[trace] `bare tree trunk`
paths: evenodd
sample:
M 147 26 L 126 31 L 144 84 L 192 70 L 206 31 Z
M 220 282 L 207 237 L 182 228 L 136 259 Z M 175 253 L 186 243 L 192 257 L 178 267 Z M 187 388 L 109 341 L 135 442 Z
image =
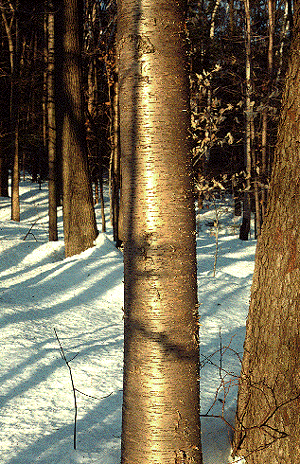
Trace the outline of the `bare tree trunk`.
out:
M 300 263 L 299 218 L 300 214 L 299 191 L 300 163 L 298 146 L 300 137 L 300 120 L 299 116 L 300 98 L 300 62 L 299 58 L 300 40 L 300 3 L 295 3 L 295 25 L 289 65 L 283 97 L 277 144 L 270 187 L 267 212 L 258 244 L 244 349 L 244 354 L 239 389 L 234 450 L 235 455 L 243 456 L 248 464 L 276 463 L 294 464 L 300 461 L 299 437 L 300 433 L 300 417 L 299 413 L 300 383 L 299 379 L 300 365 L 299 357 L 300 341 L 299 333 Z
M 62 112 L 61 141 L 63 177 L 63 208 L 65 255 L 70 256 L 77 254 L 92 246 L 97 235 L 96 223 L 94 210 L 91 184 L 88 171 L 85 120 L 83 106 L 81 63 L 80 30 L 80 20 L 82 13 L 82 4 L 76 0 L 62 0 L 62 57 L 61 108 Z
M 183 39 L 184 23 L 184 1 L 173 2 L 141 0 L 118 0 L 118 32 L 120 129 L 122 174 L 122 193 L 124 209 L 124 273 L 125 295 L 124 317 L 125 329 L 121 464 L 139 464 L 202 463 L 201 454 L 199 408 L 199 363 L 197 289 L 195 243 L 195 221 L 193 183 L 189 139 L 190 112 L 185 43 Z
M 250 196 L 252 165 L 252 147 L 253 135 L 252 131 L 253 119 L 253 110 L 251 98 L 252 94 L 252 74 L 251 51 L 251 29 L 250 6 L 249 0 L 244 0 L 245 14 L 245 23 L 246 27 L 245 34 L 246 62 L 246 107 L 245 111 L 246 117 L 246 139 L 245 143 L 246 173 L 246 191 L 244 192 L 242 224 L 240 230 L 240 240 L 248 240 L 250 230 L 251 214 Z
M 48 125 L 48 152 L 49 174 L 49 240 L 54 241 L 58 240 L 57 221 L 57 170 L 56 137 L 56 126 L 55 103 L 55 86 L 54 82 L 55 78 L 54 74 L 55 72 L 55 18 L 53 2 L 50 0 L 48 2 L 48 50 L 48 61 L 47 68 L 48 72 L 47 81 L 47 105 L 48 115 L 47 119 Z
M 100 200 L 101 212 L 101 216 L 102 232 L 106 232 L 106 228 L 105 211 L 104 195 L 103 188 L 103 178 L 102 165 L 100 168 L 99 178 L 100 192 Z
M 19 36 L 17 15 L 17 11 L 19 3 L 17 0 L 14 7 L 10 1 L 8 9 L 4 1 L 0 0 L 0 6 L 2 18 L 4 25 L 8 43 L 10 63 L 10 76 L 11 80 L 10 93 L 10 121 L 11 143 L 11 157 L 13 166 L 12 171 L 11 206 L 11 219 L 15 221 L 20 221 L 19 192 L 19 111 L 18 100 L 16 95 L 17 91 L 17 79 L 19 75 Z
M 18 21 L 16 17 L 15 22 L 15 38 L 13 48 L 13 57 L 11 73 L 11 91 L 10 116 L 12 143 L 12 157 L 13 161 L 12 178 L 11 201 L 11 220 L 19 222 L 20 220 L 19 188 L 19 102 L 17 94 L 18 86 L 18 80 L 20 73 L 20 60 L 19 37 L 19 32 Z M 15 13 L 17 14 L 17 11 L 19 2 L 17 0 Z M 12 34 L 12 30 L 10 27 L 9 33 Z
M 268 72 L 267 95 L 265 107 L 263 111 L 262 118 L 262 153 L 261 174 L 260 178 L 262 187 L 262 197 L 261 201 L 262 209 L 262 220 L 266 210 L 267 195 L 267 191 L 265 186 L 267 177 L 267 162 L 268 154 L 267 150 L 268 144 L 268 117 L 269 97 L 271 93 L 272 89 L 273 73 L 273 51 L 275 23 L 275 7 L 274 0 L 268 0 L 268 7 L 269 29 L 268 52 Z
M 0 196 L 3 197 L 8 197 L 8 180 L 9 174 L 8 165 L 8 161 L 6 155 L 2 151 L 2 147 L 0 147 L 1 151 L 0 158 Z
M 234 0 L 228 0 L 229 6 L 229 23 L 230 35 L 233 36 L 235 31 L 236 24 L 235 23 L 235 16 L 234 18 L 235 9 Z
M 262 193 L 262 198 L 261 202 L 262 208 L 262 218 L 264 218 L 266 212 L 267 192 L 265 185 L 266 184 L 267 176 L 267 155 L 268 157 L 267 148 L 267 144 L 268 118 L 268 114 L 267 110 L 264 110 L 262 116 L 262 154 L 261 171 Z
M 43 82 L 42 103 L 42 127 L 43 147 L 44 153 L 48 160 L 48 113 L 47 115 L 48 109 L 48 5 L 45 1 L 44 8 L 44 19 L 43 24 L 44 28 L 43 33 L 44 31 L 43 38 L 43 63 L 44 67 L 43 74 Z
M 215 20 L 218 8 L 220 4 L 221 0 L 216 0 L 215 3 L 215 5 L 212 14 L 210 30 L 210 39 L 212 40 L 214 39 L 215 29 Z
M 111 133 L 112 144 L 110 168 L 110 182 L 111 204 L 112 221 L 114 238 L 117 248 L 122 244 L 122 232 L 120 226 L 119 218 L 120 208 L 120 164 L 119 131 L 119 106 L 118 83 L 118 71 L 116 70 L 114 77 L 114 82 L 112 98 L 111 112 L 112 116 L 112 135 Z
M 19 119 L 18 115 L 13 115 L 13 126 L 14 130 L 13 134 L 14 140 L 14 151 L 13 149 L 14 155 L 13 162 L 12 179 L 11 202 L 11 218 L 13 221 L 20 222 L 20 213 L 19 190 Z
M 284 15 L 284 20 L 282 24 L 281 34 L 281 38 L 279 50 L 279 64 L 277 68 L 276 83 L 276 85 L 278 85 L 281 79 L 283 68 L 283 60 L 284 50 L 287 44 L 289 34 L 292 29 L 293 18 L 292 17 L 292 11 L 291 0 L 285 0 L 284 5 L 285 10 Z

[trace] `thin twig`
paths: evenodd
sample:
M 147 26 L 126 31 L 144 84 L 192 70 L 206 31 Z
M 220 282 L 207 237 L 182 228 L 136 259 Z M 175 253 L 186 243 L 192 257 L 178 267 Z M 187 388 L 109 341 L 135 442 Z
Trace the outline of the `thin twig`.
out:
M 37 242 L 37 240 L 35 236 L 31 231 L 32 229 L 36 224 L 38 220 L 38 218 L 31 226 L 25 236 L 24 235 L 23 241 L 25 241 L 28 236 L 28 235 L 32 235 Z
M 216 245 L 214 261 L 213 273 L 213 277 L 215 277 L 216 273 L 216 269 L 218 253 L 219 249 L 219 240 L 218 242 L 219 234 L 219 212 L 215 201 L 215 197 L 213 195 L 213 202 L 215 210 L 216 219 L 215 222 L 215 226 L 216 234 L 215 232 L 216 241 Z
M 75 415 L 74 416 L 74 442 L 73 440 L 74 446 L 74 450 L 76 450 L 76 442 L 77 422 L 77 416 L 78 410 L 77 406 L 76 389 L 74 383 L 71 367 L 68 360 L 66 358 L 64 351 L 57 333 L 56 329 L 54 327 L 54 332 L 59 345 L 62 358 L 67 366 L 69 371 L 71 382 L 73 392 L 74 404 Z
M 220 326 L 219 331 L 219 340 L 220 350 L 219 367 L 219 375 L 220 379 L 222 379 L 222 375 L 223 357 L 223 353 L 222 336 L 222 329 Z
M 54 332 L 59 345 L 61 356 L 63 360 L 68 368 L 72 387 L 74 402 L 74 412 L 75 410 L 74 417 L 74 450 L 76 450 L 76 446 L 77 426 L 77 420 L 78 410 L 76 392 L 80 393 L 81 394 L 90 398 L 98 400 L 107 398 L 111 396 L 114 392 L 112 392 L 105 396 L 100 398 L 95 397 L 91 395 L 85 393 L 81 391 L 76 388 L 74 382 L 71 368 L 70 363 L 72 361 L 77 357 L 79 353 L 76 353 L 71 359 L 67 360 L 65 353 L 57 333 L 56 329 L 54 327 Z

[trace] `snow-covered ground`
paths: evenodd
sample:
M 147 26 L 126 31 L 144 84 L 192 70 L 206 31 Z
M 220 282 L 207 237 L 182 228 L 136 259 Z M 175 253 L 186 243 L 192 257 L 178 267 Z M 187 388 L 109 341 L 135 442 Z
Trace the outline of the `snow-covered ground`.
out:
M 27 180 L 20 185 L 21 219 L 20 225 L 11 221 L 9 199 L 0 198 L 0 408 L 0 460 L 2 464 L 115 464 L 120 462 L 123 342 L 123 266 L 122 253 L 114 247 L 107 209 L 108 234 L 100 234 L 95 247 L 75 257 L 64 260 L 61 211 L 59 218 L 59 242 L 48 243 L 47 220 L 47 185 L 40 191 L 36 185 Z M 255 241 L 241 242 L 238 238 L 238 224 L 233 216 L 230 199 L 215 202 L 220 217 L 217 260 L 214 267 L 216 249 L 215 206 L 209 203 L 197 216 L 198 228 L 197 244 L 199 299 L 201 320 L 201 410 L 203 415 L 216 416 L 223 414 L 227 422 L 233 423 L 236 401 L 237 385 L 254 262 Z M 231 429 L 222 419 L 202 416 L 202 435 L 204 464 L 225 464 L 229 463 Z M 73 450 L 74 418 L 74 401 L 68 368 L 62 359 L 55 329 L 67 359 L 70 363 L 77 393 L 77 449 Z M 97 208 L 97 214 L 100 223 L 100 212 Z

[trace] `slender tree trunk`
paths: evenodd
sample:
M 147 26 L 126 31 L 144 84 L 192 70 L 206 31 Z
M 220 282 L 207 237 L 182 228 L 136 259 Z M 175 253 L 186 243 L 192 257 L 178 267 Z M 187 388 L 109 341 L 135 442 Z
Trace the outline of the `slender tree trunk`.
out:
M 228 0 L 229 6 L 229 23 L 230 35 L 233 36 L 235 32 L 236 23 L 235 22 L 235 9 L 234 0 Z
M 47 106 L 48 138 L 48 152 L 49 174 L 49 240 L 54 241 L 58 240 L 57 221 L 57 183 L 56 138 L 56 126 L 55 103 L 55 86 L 54 82 L 55 78 L 55 18 L 53 2 L 50 0 L 48 2 L 48 31 L 47 29 L 48 56 L 47 71 L 48 69 L 47 84 Z
M 88 170 L 85 123 L 83 107 L 80 35 L 80 20 L 82 12 L 82 4 L 76 0 L 63 0 L 62 5 L 62 70 L 61 115 L 62 119 L 61 134 L 62 165 L 63 171 L 63 211 L 65 255 L 70 256 L 77 254 L 92 246 L 97 235 L 96 223 L 93 203 L 92 190 Z
M 19 3 L 17 0 L 14 7 L 11 3 L 9 8 L 10 18 L 4 1 L 0 0 L 0 6 L 2 18 L 8 42 L 8 46 L 10 63 L 10 76 L 11 80 L 10 93 L 10 122 L 11 144 L 12 175 L 11 198 L 11 220 L 20 221 L 19 194 L 19 109 L 17 95 L 17 79 L 19 75 L 19 39 L 18 22 L 16 18 L 16 15 Z M 5 189 L 5 179 L 3 179 Z M 18 170 L 18 175 L 15 174 Z
M 268 124 L 268 112 L 266 108 L 263 112 L 262 117 L 262 151 L 261 174 L 261 181 L 263 185 L 262 188 L 262 198 L 261 202 L 262 210 L 262 218 L 264 218 L 266 212 L 267 192 L 265 185 L 266 185 L 267 179 L 267 158 L 268 154 L 267 149 L 267 142 L 268 136 L 267 138 Z
M 299 199 L 300 191 L 300 157 L 298 148 L 300 136 L 300 118 L 299 114 L 300 100 L 300 61 L 299 57 L 300 41 L 300 3 L 295 3 L 295 25 L 289 65 L 283 97 L 277 144 L 271 180 L 267 211 L 258 245 L 247 326 L 239 391 L 234 450 L 237 455 L 245 457 L 247 464 L 260 464 L 264 463 L 281 464 L 294 464 L 300 462 L 300 449 L 299 445 L 300 425 L 299 405 L 300 397 L 300 363 L 299 359 L 300 343 L 299 329 L 300 325 L 299 307 L 300 293 L 300 241 L 299 227 L 300 205 Z
M 261 201 L 262 211 L 262 220 L 266 210 L 267 195 L 267 191 L 265 186 L 267 178 L 267 160 L 268 154 L 267 150 L 268 144 L 268 124 L 269 102 L 269 97 L 271 93 L 272 89 L 273 73 L 273 47 L 274 41 L 275 19 L 275 7 L 274 0 L 268 0 L 269 35 L 268 46 L 268 72 L 267 77 L 268 81 L 267 86 L 267 95 L 265 107 L 263 111 L 262 118 L 262 151 L 261 174 L 260 178 L 262 186 L 262 197 Z
M 1 151 L 0 158 L 0 196 L 3 197 L 8 197 L 8 179 L 9 173 L 8 166 L 8 162 L 7 158 L 5 154 L 2 150 L 2 147 L 0 147 Z
M 99 176 L 100 194 L 100 200 L 101 212 L 101 216 L 102 232 L 106 232 L 106 228 L 105 211 L 104 195 L 103 188 L 103 176 L 102 167 L 101 165 Z
M 44 28 L 43 33 L 44 31 L 43 38 L 43 63 L 44 67 L 43 76 L 43 82 L 42 105 L 42 128 L 43 148 L 45 157 L 48 159 L 48 98 L 48 5 L 45 1 L 44 8 L 44 19 L 43 24 Z
M 277 85 L 280 83 L 283 69 L 283 58 L 285 47 L 287 46 L 288 38 L 289 34 L 292 29 L 292 25 L 293 21 L 291 10 L 292 9 L 291 4 L 291 0 L 285 0 L 284 6 L 285 10 L 284 15 L 284 19 L 282 23 L 281 33 L 281 37 L 279 51 L 279 63 L 277 67 L 276 84 Z
M 122 439 L 122 464 L 140 464 L 201 463 L 201 453 L 199 407 L 199 359 L 194 200 L 189 141 L 189 89 L 184 41 L 184 1 L 118 0 L 118 38 L 120 109 L 120 129 L 122 173 L 122 194 L 124 202 L 124 272 L 125 294 L 124 318 L 125 328 Z
M 118 83 L 118 71 L 116 71 L 114 78 L 114 87 L 112 97 L 112 135 L 111 133 L 112 144 L 110 170 L 110 179 L 111 201 L 112 222 L 113 228 L 114 240 L 118 248 L 122 242 L 122 233 L 119 226 L 120 200 L 120 151 L 119 142 L 119 106 Z
M 9 56 L 10 62 L 10 67 L 11 73 L 13 68 L 14 51 L 12 33 L 11 28 L 14 21 L 14 12 L 12 12 L 12 18 L 10 23 L 7 17 L 4 0 L 0 0 L 0 4 L 1 14 L 8 41 Z M 9 180 L 9 168 L 10 162 L 9 158 L 5 152 L 4 154 L 1 148 L 0 163 L 0 196 L 7 197 L 9 196 L 8 190 Z
M 13 115 L 13 125 L 14 131 L 13 135 L 14 141 L 14 147 L 13 151 L 14 155 L 13 160 L 12 179 L 11 202 L 11 218 L 13 221 L 20 222 L 20 213 L 19 190 L 19 119 L 18 115 Z
M 252 93 L 252 74 L 251 51 L 251 29 L 250 6 L 249 0 L 244 0 L 245 14 L 245 31 L 246 65 L 246 111 L 245 109 L 246 117 L 246 139 L 245 143 L 246 173 L 246 192 L 244 192 L 243 207 L 243 213 L 242 224 L 240 230 L 240 240 L 248 240 L 250 230 L 251 214 L 250 195 L 252 163 L 252 145 L 253 137 L 252 133 L 253 117 L 253 111 L 251 99 Z
M 216 25 L 215 22 L 217 11 L 221 2 L 221 0 L 215 0 L 215 5 L 213 9 L 211 21 L 210 30 L 210 39 L 213 40 L 214 38 L 215 33 L 215 29 Z
M 11 93 L 10 97 L 11 101 L 10 106 L 10 118 L 12 142 L 12 158 L 13 162 L 12 175 L 11 204 L 11 220 L 19 222 L 20 220 L 19 188 L 19 103 L 19 99 L 17 94 L 18 90 L 18 81 L 20 74 L 20 51 L 19 47 L 20 43 L 19 38 L 19 32 L 18 21 L 16 17 L 15 24 L 15 38 L 13 48 L 13 58 L 11 72 Z M 19 3 L 17 0 L 16 5 L 16 12 L 17 12 Z M 10 35 L 12 31 L 10 27 Z

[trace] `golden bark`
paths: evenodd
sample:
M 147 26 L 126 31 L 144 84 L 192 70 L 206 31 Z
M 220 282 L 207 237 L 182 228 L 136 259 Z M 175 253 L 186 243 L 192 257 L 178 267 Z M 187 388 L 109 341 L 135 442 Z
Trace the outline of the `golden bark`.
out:
M 189 138 L 190 114 L 185 42 L 184 1 L 120 0 L 118 4 L 118 39 L 120 128 L 124 230 L 124 272 L 125 294 L 124 318 L 125 326 L 122 442 L 122 464 L 141 464 L 202 463 L 201 453 L 199 407 L 199 360 L 196 263 L 195 248 L 195 220 Z

